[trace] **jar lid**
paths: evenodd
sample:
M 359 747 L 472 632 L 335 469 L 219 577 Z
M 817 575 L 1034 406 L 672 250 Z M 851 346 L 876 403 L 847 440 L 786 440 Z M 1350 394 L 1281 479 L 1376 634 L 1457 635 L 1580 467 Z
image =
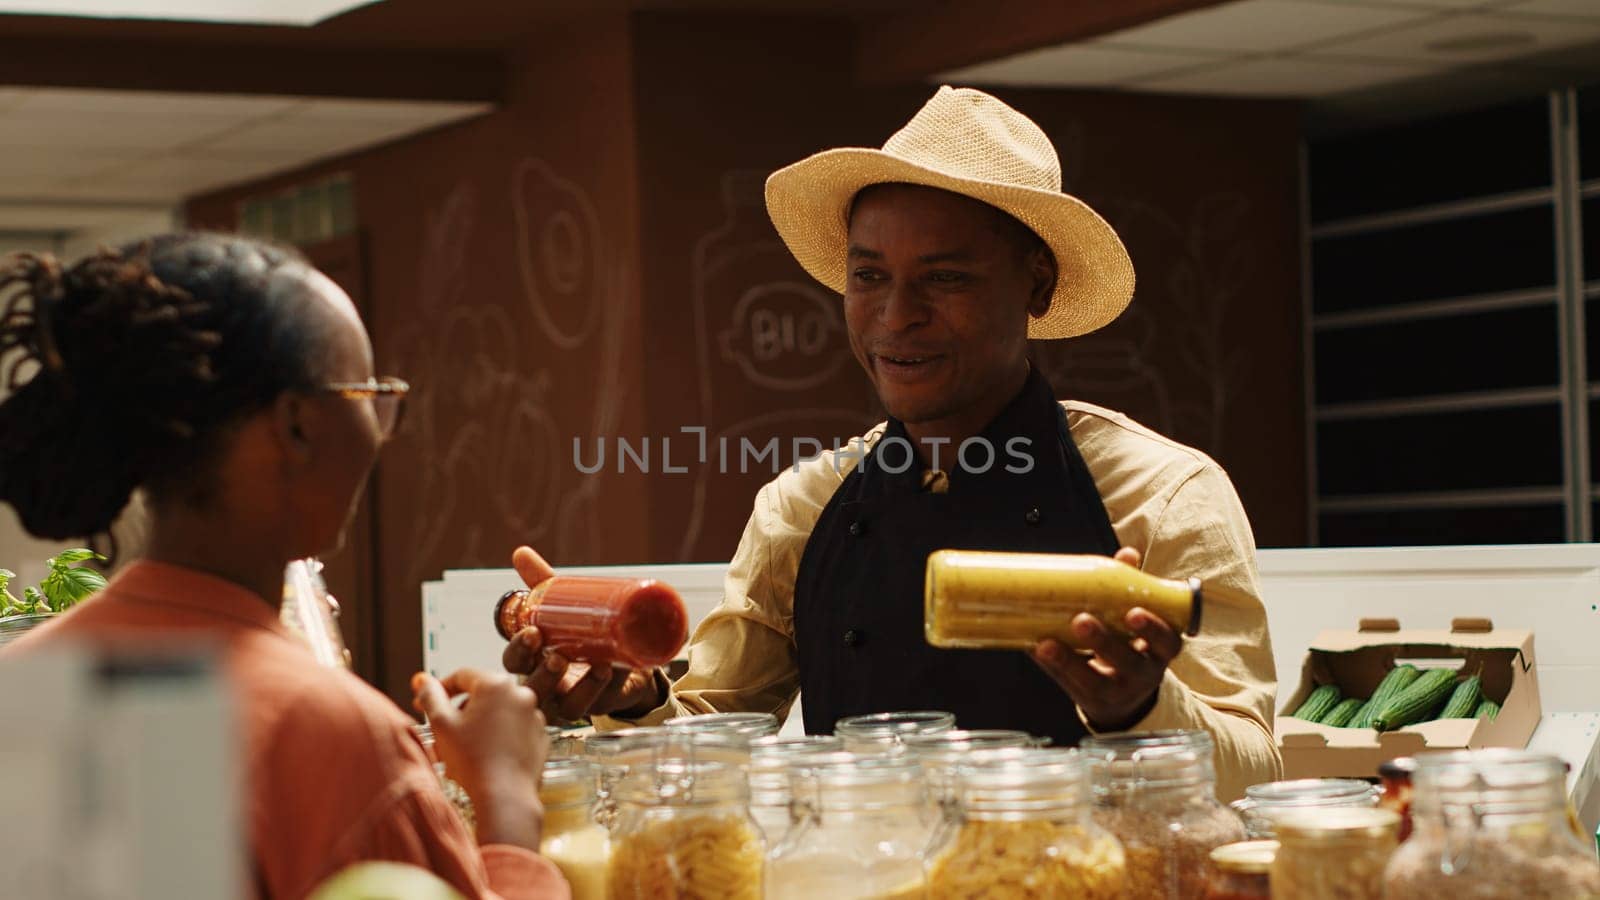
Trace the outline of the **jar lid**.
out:
M 955 768 L 962 803 L 969 813 L 983 811 L 1028 811 L 1087 805 L 1088 785 L 1083 756 L 1075 750 L 1053 749 L 1006 749 L 974 752 L 958 761 Z
M 1356 779 L 1324 778 L 1309 778 L 1266 783 L 1251 786 L 1246 789 L 1246 797 L 1264 806 L 1283 805 L 1307 806 L 1322 805 L 1336 805 L 1345 803 L 1369 801 L 1376 798 L 1377 788 L 1365 780 Z
M 1399 814 L 1391 810 L 1379 808 L 1336 807 L 1330 808 L 1286 811 L 1273 819 L 1279 838 L 1364 838 L 1393 839 L 1397 834 L 1400 821 Z
M 748 756 L 748 740 L 742 736 L 726 732 L 685 730 L 660 727 L 638 727 L 591 735 L 585 740 L 584 755 L 591 760 L 607 760 L 636 751 L 663 749 L 685 752 L 690 748 L 716 750 Z
M 1417 768 L 1417 760 L 1411 757 L 1400 757 L 1386 761 L 1379 766 L 1378 771 L 1382 778 L 1394 780 L 1410 780 Z
M 753 739 L 749 744 L 752 760 L 778 758 L 844 751 L 844 744 L 841 738 L 831 735 L 779 736 L 775 735 Z
M 1129 789 L 1173 787 L 1195 785 L 1214 780 L 1213 763 L 1214 743 L 1209 733 L 1202 730 L 1187 730 L 1089 736 L 1080 741 L 1079 747 L 1086 756 L 1096 790 L 1100 792 Z
M 781 727 L 777 716 L 769 713 L 747 712 L 724 712 L 674 717 L 663 722 L 664 727 L 699 732 L 724 732 L 755 738 L 775 735 Z
M 941 711 L 900 711 L 845 717 L 836 722 L 835 733 L 843 738 L 897 742 L 901 738 L 908 735 L 946 732 L 955 728 L 955 718 L 952 713 Z
M 620 801 L 649 806 L 682 807 L 748 803 L 749 787 L 744 767 L 722 761 L 693 760 L 675 758 L 631 766 L 614 792 Z
M 908 753 L 921 757 L 945 757 L 979 750 L 994 749 L 1043 747 L 1048 745 L 1048 739 L 1038 739 L 1026 732 L 1017 730 L 990 729 L 986 730 L 954 730 L 938 733 L 907 735 L 901 739 Z
M 1238 874 L 1266 874 L 1270 869 L 1280 845 L 1277 840 L 1253 840 L 1222 845 L 1211 851 L 1210 858 L 1217 869 L 1223 872 Z

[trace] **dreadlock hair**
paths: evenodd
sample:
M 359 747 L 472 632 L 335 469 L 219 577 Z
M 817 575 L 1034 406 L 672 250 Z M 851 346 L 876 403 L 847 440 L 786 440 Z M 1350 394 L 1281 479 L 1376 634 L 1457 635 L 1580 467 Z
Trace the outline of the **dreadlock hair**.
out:
M 66 268 L 50 254 L 16 254 L 0 262 L 0 377 L 12 394 L 0 403 L 0 499 L 13 505 L 29 533 L 53 540 L 90 537 L 106 532 L 138 487 L 148 488 L 153 500 L 200 501 L 208 493 L 213 454 L 231 427 L 284 392 L 314 386 L 323 335 L 319 317 L 307 314 L 312 297 L 304 278 L 311 271 L 295 251 L 237 237 L 205 233 L 173 233 L 93 254 Z

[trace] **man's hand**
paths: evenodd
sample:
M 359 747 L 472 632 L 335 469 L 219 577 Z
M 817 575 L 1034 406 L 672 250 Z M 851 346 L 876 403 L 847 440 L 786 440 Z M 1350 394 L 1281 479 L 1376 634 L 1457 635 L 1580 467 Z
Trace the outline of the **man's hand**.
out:
M 629 711 L 646 712 L 664 702 L 654 670 L 620 670 L 610 666 L 591 666 L 585 663 L 568 661 L 558 653 L 545 649 L 538 628 L 528 627 L 514 636 L 503 653 L 502 662 L 508 672 L 525 676 L 527 686 L 540 698 L 541 708 L 550 722 L 567 723 L 592 715 Z M 532 548 L 524 546 L 513 552 L 512 563 L 530 589 L 555 574 L 553 568 Z
M 1122 731 L 1132 727 L 1150 713 L 1167 667 L 1182 649 L 1183 637 L 1153 613 L 1136 606 L 1125 615 L 1126 628 L 1135 636 L 1130 639 L 1112 632 L 1094 616 L 1081 612 L 1070 624 L 1079 642 L 1094 655 L 1084 656 L 1054 639 L 1039 642 L 1032 653 L 1034 660 L 1070 695 L 1094 730 L 1102 732 Z M 1125 547 L 1116 552 L 1114 559 L 1137 568 L 1142 560 L 1138 549 Z
M 428 718 L 435 740 L 435 751 L 450 777 L 461 785 L 473 802 L 479 843 L 505 843 L 538 851 L 544 815 L 538 799 L 539 779 L 548 753 L 549 741 L 536 695 L 509 676 L 462 668 L 441 681 L 421 672 L 413 676 L 414 707 Z M 465 693 L 467 702 L 459 709 L 450 697 Z

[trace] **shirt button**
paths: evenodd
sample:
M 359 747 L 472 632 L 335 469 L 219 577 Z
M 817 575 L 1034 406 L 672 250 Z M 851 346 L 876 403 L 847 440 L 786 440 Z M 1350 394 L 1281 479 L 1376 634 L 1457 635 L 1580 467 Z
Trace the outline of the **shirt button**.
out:
M 1028 510 L 1024 517 L 1027 524 L 1035 526 L 1039 524 L 1042 518 L 1041 512 L 1036 508 Z
M 850 629 L 845 632 L 843 636 L 843 641 L 846 647 L 856 648 L 862 641 L 862 636 L 860 632 L 854 629 Z
M 865 524 L 861 521 L 855 521 L 850 524 L 848 530 L 850 535 L 858 537 L 864 534 L 866 530 Z

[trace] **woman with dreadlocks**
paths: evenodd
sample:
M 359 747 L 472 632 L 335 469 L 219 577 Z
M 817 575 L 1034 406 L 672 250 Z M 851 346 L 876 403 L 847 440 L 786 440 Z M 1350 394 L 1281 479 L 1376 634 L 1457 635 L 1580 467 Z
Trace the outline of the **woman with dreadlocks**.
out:
M 419 673 L 413 681 L 418 709 L 430 715 L 441 757 L 475 802 L 477 842 L 454 813 L 402 711 L 351 673 L 326 669 L 278 623 L 285 565 L 338 547 L 379 448 L 394 426 L 407 385 L 396 379 L 374 379 L 372 347 L 354 305 L 340 288 L 288 250 L 223 235 L 173 233 L 64 267 L 48 255 L 17 255 L 0 267 L 0 371 L 12 393 L 0 406 L 0 499 L 14 506 L 28 532 L 47 539 L 104 534 L 136 490 L 143 490 L 152 516 L 147 549 L 96 596 L 7 647 L 10 654 L 61 642 L 133 646 L 174 632 L 218 644 L 235 695 L 255 896 L 299 898 L 346 864 L 389 859 L 429 868 L 468 896 L 568 897 L 568 888 L 552 865 L 537 854 L 542 823 L 536 784 L 547 749 L 536 697 L 509 677 L 463 670 L 440 682 Z M 467 694 L 468 704 L 458 710 L 448 695 Z

